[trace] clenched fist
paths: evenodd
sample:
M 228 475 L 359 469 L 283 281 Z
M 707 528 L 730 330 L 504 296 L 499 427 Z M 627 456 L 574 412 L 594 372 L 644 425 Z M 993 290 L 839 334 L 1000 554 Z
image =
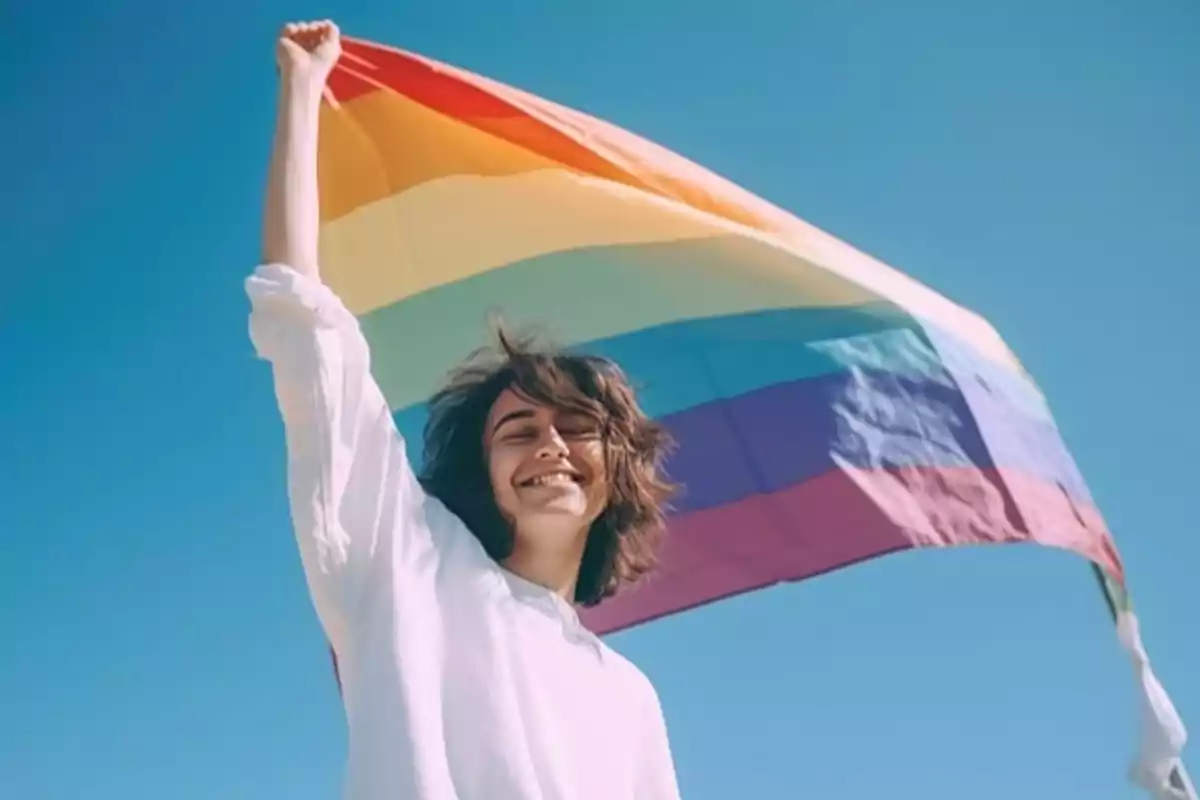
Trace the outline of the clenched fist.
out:
M 281 73 L 286 77 L 310 78 L 323 84 L 341 55 L 340 32 L 336 25 L 328 20 L 313 22 L 289 23 L 283 27 L 277 43 L 276 56 Z

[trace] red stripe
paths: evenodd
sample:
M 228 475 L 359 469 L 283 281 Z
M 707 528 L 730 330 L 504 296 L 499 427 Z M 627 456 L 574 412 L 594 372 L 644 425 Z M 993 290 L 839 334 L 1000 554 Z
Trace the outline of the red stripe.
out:
M 422 104 L 456 118 L 497 117 L 513 117 L 523 115 L 518 109 L 494 95 L 435 69 L 432 63 L 403 52 L 350 38 L 343 38 L 343 54 L 338 67 L 330 77 L 329 86 L 339 101 L 347 102 L 374 89 L 372 84 L 351 78 L 347 70 L 359 73 L 399 92 Z
M 490 91 L 476 87 L 466 79 L 441 71 L 438 64 L 389 47 L 344 37 L 342 59 L 329 78 L 328 87 L 339 103 L 346 103 L 384 87 L 442 114 L 575 170 L 647 190 L 651 189 L 641 180 L 546 124 L 536 119 Z

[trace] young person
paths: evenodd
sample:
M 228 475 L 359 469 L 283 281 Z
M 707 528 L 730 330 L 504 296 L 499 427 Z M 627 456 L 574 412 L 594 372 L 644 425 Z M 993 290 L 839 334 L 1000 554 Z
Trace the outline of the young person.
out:
M 502 336 L 495 360 L 470 359 L 432 400 L 423 475 L 415 475 L 384 398 L 370 374 L 368 347 L 353 316 L 321 280 L 318 267 L 317 122 L 323 87 L 340 53 L 338 29 L 330 22 L 286 25 L 276 46 L 280 77 L 278 120 L 267 188 L 262 263 L 248 279 L 251 336 L 259 355 L 270 362 L 286 434 L 291 514 L 310 593 L 338 661 L 350 736 L 345 797 L 360 800 L 674 800 L 679 795 L 658 694 L 640 671 L 581 626 L 575 607 L 599 602 L 651 568 L 664 505 L 673 488 L 660 471 L 668 436 L 642 413 L 618 368 L 600 359 L 540 352 Z

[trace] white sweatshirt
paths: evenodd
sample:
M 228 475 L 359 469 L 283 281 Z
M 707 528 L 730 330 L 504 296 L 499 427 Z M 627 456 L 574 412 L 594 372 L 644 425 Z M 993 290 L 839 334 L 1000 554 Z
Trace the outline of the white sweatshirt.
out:
M 656 692 L 642 673 L 582 626 L 572 606 L 550 591 L 520 578 L 493 561 L 461 521 L 419 485 L 387 405 L 369 370 L 369 348 L 354 317 L 327 286 L 282 264 L 261 265 L 245 283 L 251 301 L 250 334 L 258 354 L 271 363 L 287 441 L 291 516 L 315 609 L 338 657 L 349 733 L 345 799 L 358 800 L 676 800 L 679 796 L 665 725 Z

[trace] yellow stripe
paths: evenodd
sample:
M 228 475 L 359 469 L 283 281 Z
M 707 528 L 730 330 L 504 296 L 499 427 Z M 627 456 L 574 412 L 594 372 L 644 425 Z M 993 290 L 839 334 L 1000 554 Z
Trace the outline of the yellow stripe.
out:
M 405 299 L 509 264 L 552 253 L 597 246 L 688 241 L 732 234 L 758 243 L 787 257 L 729 265 L 729 282 L 783 282 L 805 299 L 803 305 L 836 304 L 885 298 L 965 339 L 985 356 L 1021 373 L 1023 368 L 994 329 L 984 319 L 946 299 L 898 271 L 867 256 L 831 236 L 797 220 L 794 229 L 777 238 L 675 202 L 607 180 L 583 176 L 560 169 L 547 169 L 498 178 L 463 176 L 434 180 L 360 209 L 322 227 L 321 254 L 324 278 L 355 314 L 362 315 Z M 793 264 L 821 265 L 797 271 Z
M 321 227 L 321 266 L 325 279 L 354 313 L 360 315 L 439 286 L 454 282 L 514 262 L 554 252 L 592 246 L 663 242 L 709 237 L 730 232 L 729 222 L 617 183 L 554 169 L 501 178 L 462 176 L 426 182 L 401 194 L 370 204 Z M 753 280 L 753 265 L 747 265 L 744 280 Z

